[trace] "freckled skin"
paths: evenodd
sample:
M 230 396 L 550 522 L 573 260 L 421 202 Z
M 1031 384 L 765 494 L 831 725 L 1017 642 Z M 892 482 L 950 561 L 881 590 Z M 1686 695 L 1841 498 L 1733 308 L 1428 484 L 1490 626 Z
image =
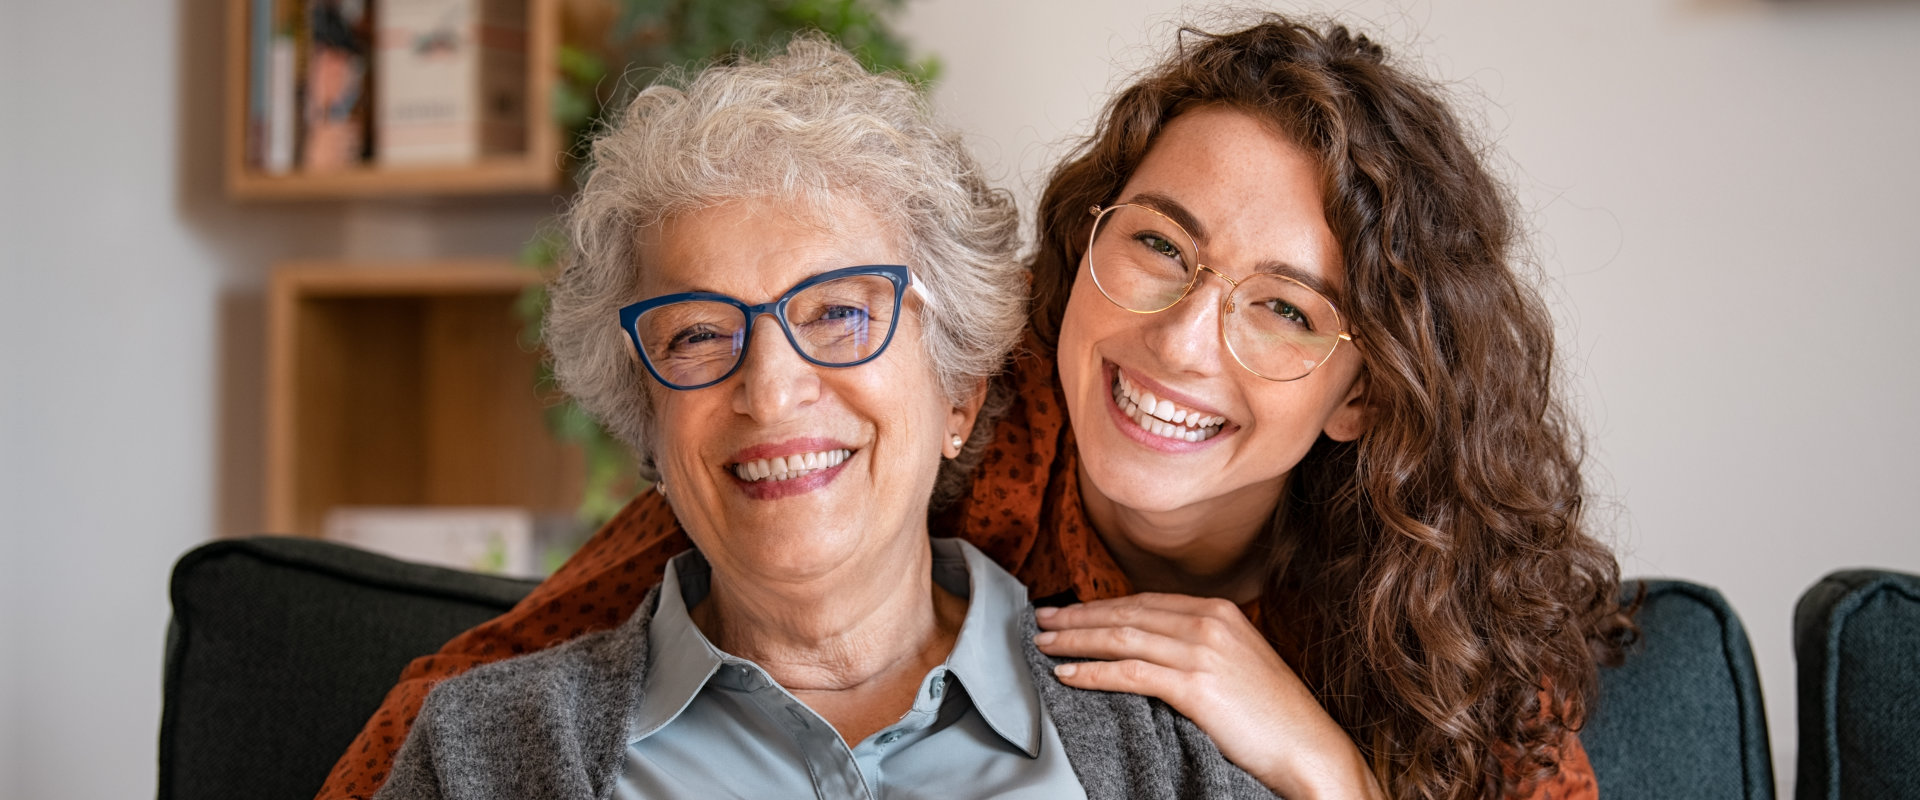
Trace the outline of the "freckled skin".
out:
M 1083 494 L 1092 520 L 1122 563 L 1151 557 L 1183 563 L 1189 572 L 1206 572 L 1240 560 L 1278 501 L 1287 475 L 1322 432 L 1343 440 L 1359 436 L 1363 422 L 1359 356 L 1351 343 L 1342 343 L 1329 360 L 1304 379 L 1270 382 L 1240 367 L 1219 337 L 1219 307 L 1230 286 L 1210 276 L 1201 278 L 1188 297 L 1166 311 L 1144 316 L 1121 309 L 1106 299 L 1089 278 L 1084 258 L 1063 319 L 1058 369 L 1084 470 Z M 1239 280 L 1266 263 L 1284 261 L 1338 288 L 1344 277 L 1337 243 L 1324 217 L 1318 169 L 1311 157 L 1257 119 L 1228 109 L 1202 108 L 1172 120 L 1119 195 L 1120 203 L 1145 193 L 1164 194 L 1197 218 L 1198 261 Z M 1230 421 L 1220 436 L 1191 452 L 1170 453 L 1145 446 L 1125 433 L 1111 414 L 1108 365 L 1190 396 Z
M 1036 644 L 1051 655 L 1089 658 L 1059 670 L 1060 680 L 1078 688 L 1141 693 L 1165 700 L 1211 735 L 1224 754 L 1284 797 L 1385 798 L 1358 749 L 1238 607 L 1263 591 L 1264 559 L 1248 556 L 1267 527 L 1291 471 L 1320 435 L 1350 441 L 1365 432 L 1363 363 L 1353 345 L 1343 344 L 1309 376 L 1290 382 L 1271 382 L 1242 368 L 1220 339 L 1219 308 L 1230 287 L 1206 276 L 1181 303 L 1154 315 L 1135 314 L 1110 303 L 1093 284 L 1083 259 L 1061 327 L 1059 373 L 1079 452 L 1081 496 L 1089 519 L 1138 593 L 1040 613 Z M 1336 291 L 1344 278 L 1339 248 L 1324 218 L 1317 167 L 1305 153 L 1254 117 L 1217 106 L 1189 111 L 1170 121 L 1118 197 L 1120 203 L 1148 193 L 1177 204 L 1194 219 L 1198 261 L 1236 280 L 1276 262 L 1291 265 Z M 1114 408 L 1111 377 L 1117 373 L 1228 419 L 1220 434 L 1199 446 L 1154 447 Z

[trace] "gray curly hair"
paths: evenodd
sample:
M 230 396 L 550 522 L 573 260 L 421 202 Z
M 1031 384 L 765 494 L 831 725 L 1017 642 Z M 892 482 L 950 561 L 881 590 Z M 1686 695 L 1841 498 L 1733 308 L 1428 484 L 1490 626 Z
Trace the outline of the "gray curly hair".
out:
M 1019 257 L 1018 214 L 1008 193 L 989 188 L 956 132 L 934 121 L 923 95 L 898 77 L 869 74 L 853 57 L 819 35 L 802 35 L 771 58 L 725 62 L 690 76 L 672 70 L 638 95 L 593 143 L 591 175 L 565 217 L 571 248 L 551 286 L 543 333 L 560 387 L 614 435 L 634 449 L 643 478 L 658 480 L 658 468 L 649 445 L 654 415 L 644 370 L 630 358 L 617 310 L 638 298 L 640 232 L 673 217 L 739 199 L 775 196 L 824 221 L 847 202 L 858 203 L 894 231 L 929 302 L 921 306 L 924 348 L 949 400 L 959 405 L 1000 370 L 1024 327 L 1029 276 Z M 991 391 L 960 457 L 942 464 L 933 499 L 936 508 L 961 495 L 1009 399 L 998 381 L 988 381 Z

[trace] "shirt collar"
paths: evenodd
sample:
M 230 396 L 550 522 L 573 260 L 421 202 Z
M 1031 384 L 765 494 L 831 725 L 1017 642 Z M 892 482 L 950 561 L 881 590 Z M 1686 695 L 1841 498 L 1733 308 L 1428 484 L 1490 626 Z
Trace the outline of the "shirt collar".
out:
M 1025 586 L 970 544 L 956 539 L 932 539 L 933 579 L 950 592 L 968 599 L 968 608 L 945 667 L 965 688 L 968 697 L 992 730 L 1031 757 L 1038 756 L 1043 718 L 1039 696 L 1025 658 L 1017 614 L 1030 613 Z M 628 744 L 647 738 L 676 719 L 726 663 L 739 660 L 713 646 L 692 621 L 688 609 L 707 597 L 712 569 L 696 550 L 675 556 L 668 564 L 648 633 L 651 657 L 641 701 L 629 729 Z
M 968 598 L 968 608 L 946 667 L 961 683 L 985 722 L 1001 737 L 1033 758 L 1038 756 L 1043 717 L 1038 692 L 1025 657 L 1018 614 L 1031 613 L 1025 586 L 971 544 L 957 539 L 933 539 L 934 578 L 950 591 Z M 967 585 L 956 589 L 958 569 L 963 569 Z
M 694 606 L 707 595 L 711 572 L 710 567 L 698 551 L 689 551 L 671 558 L 665 571 L 658 602 L 648 630 L 650 660 L 640 704 L 629 730 L 628 743 L 641 740 L 663 728 L 681 713 L 729 657 L 708 642 L 689 616 L 689 599 Z

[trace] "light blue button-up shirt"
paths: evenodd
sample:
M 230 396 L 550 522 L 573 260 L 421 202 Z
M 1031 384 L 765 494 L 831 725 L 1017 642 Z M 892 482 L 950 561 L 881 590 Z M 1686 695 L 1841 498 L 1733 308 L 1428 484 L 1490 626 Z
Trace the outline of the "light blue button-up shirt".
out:
M 969 604 L 951 655 L 923 678 L 913 706 L 901 719 L 849 748 L 830 724 L 769 678 L 759 666 L 718 649 L 704 637 L 687 612 L 710 592 L 710 566 L 696 553 L 682 554 L 670 563 L 648 634 L 652 661 L 633 721 L 615 798 L 803 798 L 881 800 L 976 798 L 1086 798 L 1041 702 L 1024 658 L 1016 614 L 1029 613 L 1024 586 L 972 546 L 957 540 L 933 539 L 932 580 Z

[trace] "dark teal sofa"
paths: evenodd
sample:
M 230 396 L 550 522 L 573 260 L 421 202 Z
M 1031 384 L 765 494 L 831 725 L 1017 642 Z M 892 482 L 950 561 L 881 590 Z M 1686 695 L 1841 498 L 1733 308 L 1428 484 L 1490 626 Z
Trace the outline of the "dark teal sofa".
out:
M 171 587 L 173 614 L 167 645 L 158 791 L 160 800 L 308 800 L 411 658 L 434 651 L 448 638 L 511 607 L 533 584 L 399 562 L 336 544 L 307 539 L 257 538 L 211 542 L 184 555 L 175 566 Z M 1601 701 L 1583 736 L 1605 797 L 1772 800 L 1773 790 L 1762 703 L 1744 628 L 1718 592 L 1680 581 L 1649 581 L 1639 618 L 1645 633 L 1643 645 L 1621 668 L 1604 671 Z
M 1833 572 L 1803 594 L 1796 606 L 1794 629 L 1798 686 L 1798 757 L 1795 797 L 1801 800 L 1920 800 L 1920 575 L 1865 569 Z

